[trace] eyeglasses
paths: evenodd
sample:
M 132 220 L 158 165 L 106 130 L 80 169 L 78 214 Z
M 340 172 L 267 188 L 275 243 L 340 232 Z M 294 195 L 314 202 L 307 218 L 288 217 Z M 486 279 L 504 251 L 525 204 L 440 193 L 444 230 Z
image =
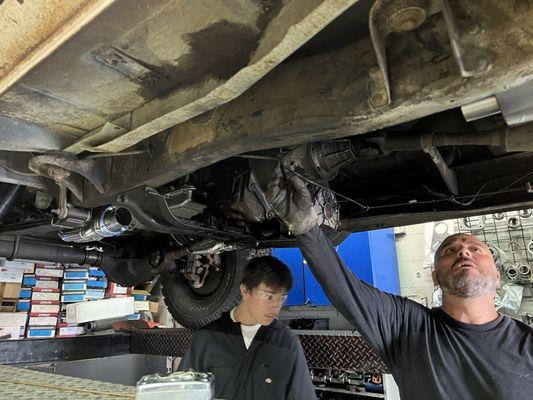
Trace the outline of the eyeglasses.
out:
M 266 291 L 259 289 L 255 289 L 255 291 L 261 299 L 269 303 L 279 303 L 283 304 L 287 299 L 288 295 L 286 294 L 278 294 Z

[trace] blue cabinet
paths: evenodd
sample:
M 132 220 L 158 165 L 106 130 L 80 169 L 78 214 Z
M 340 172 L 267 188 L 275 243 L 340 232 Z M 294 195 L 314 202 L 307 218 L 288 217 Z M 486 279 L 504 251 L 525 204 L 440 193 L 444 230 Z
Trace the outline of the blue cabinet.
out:
M 372 231 L 353 233 L 344 240 L 336 249 L 340 256 L 351 271 L 355 273 L 357 277 L 381 290 L 395 294 L 400 294 L 398 269 L 393 228 Z M 293 288 L 289 294 L 286 305 L 290 306 L 305 305 L 322 306 L 331 305 L 329 300 L 312 274 L 298 248 L 281 248 L 273 250 L 273 255 L 281 260 L 290 267 L 294 281 Z

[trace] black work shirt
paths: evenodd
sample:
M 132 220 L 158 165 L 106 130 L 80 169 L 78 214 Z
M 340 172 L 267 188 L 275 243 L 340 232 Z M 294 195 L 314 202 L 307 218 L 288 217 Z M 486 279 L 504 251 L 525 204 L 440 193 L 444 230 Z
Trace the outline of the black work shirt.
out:
M 302 251 L 312 271 L 331 301 L 343 316 L 348 319 L 381 357 L 392 373 L 400 389 L 401 398 L 405 400 L 453 399 L 458 400 L 486 400 L 499 399 L 526 400 L 533 399 L 533 328 L 501 314 L 495 321 L 484 324 L 468 324 L 455 320 L 439 308 L 429 309 L 408 299 L 383 292 L 359 280 L 344 264 L 320 229 L 316 227 L 297 238 Z
M 179 371 L 192 369 L 199 372 L 212 372 L 215 376 L 215 395 L 216 399 L 236 400 L 316 400 L 309 370 L 299 341 L 295 334 L 282 322 L 275 320 L 268 326 L 260 327 L 248 349 L 246 349 L 241 330 L 240 324 L 232 321 L 227 312 L 220 319 L 195 332 L 188 350 L 180 362 Z

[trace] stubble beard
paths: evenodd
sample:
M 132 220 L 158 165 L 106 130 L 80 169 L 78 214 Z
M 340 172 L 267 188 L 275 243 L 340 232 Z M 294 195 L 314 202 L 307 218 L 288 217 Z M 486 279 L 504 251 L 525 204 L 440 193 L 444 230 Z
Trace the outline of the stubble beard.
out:
M 462 271 L 454 274 L 451 269 L 446 272 L 437 269 L 436 279 L 443 292 L 461 298 L 473 298 L 482 296 L 488 294 L 494 294 L 499 282 L 496 277 L 479 275 L 473 277 L 469 275 L 468 271 Z

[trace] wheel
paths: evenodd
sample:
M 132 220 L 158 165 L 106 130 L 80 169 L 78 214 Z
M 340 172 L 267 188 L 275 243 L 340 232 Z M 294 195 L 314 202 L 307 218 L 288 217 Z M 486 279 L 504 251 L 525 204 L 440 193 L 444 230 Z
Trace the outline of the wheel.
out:
M 248 260 L 249 251 L 234 251 L 221 254 L 221 262 L 218 271 L 211 267 L 202 287 L 196 289 L 183 273 L 177 272 L 167 273 L 162 276 L 162 291 L 166 305 L 175 320 L 184 327 L 195 329 L 200 328 L 219 318 L 223 312 L 231 310 L 240 300 L 240 284 L 243 270 Z

